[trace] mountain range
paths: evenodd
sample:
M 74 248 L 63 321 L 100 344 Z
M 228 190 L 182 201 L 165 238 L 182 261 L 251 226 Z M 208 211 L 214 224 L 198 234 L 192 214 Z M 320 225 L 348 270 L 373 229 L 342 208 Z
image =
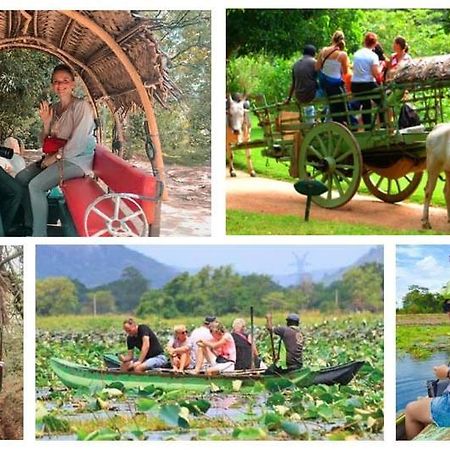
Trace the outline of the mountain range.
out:
M 111 245 L 73 245 L 47 246 L 36 247 L 36 277 L 40 279 L 51 277 L 68 277 L 79 281 L 89 288 L 99 286 L 120 279 L 124 268 L 132 266 L 139 270 L 146 279 L 150 281 L 152 287 L 159 289 L 181 272 L 177 269 L 161 263 L 147 256 L 123 246 Z
M 129 266 L 136 267 L 154 288 L 160 288 L 180 273 L 186 271 L 192 274 L 200 269 L 174 267 L 161 263 L 150 257 L 123 246 L 113 245 L 71 245 L 51 246 L 41 245 L 36 247 L 36 275 L 39 280 L 49 277 L 62 276 L 76 279 L 89 288 L 100 286 L 119 279 L 124 269 Z M 327 285 L 341 278 L 348 269 L 372 262 L 383 264 L 383 249 L 380 245 L 372 249 L 352 264 L 332 271 L 326 270 L 317 270 L 300 274 L 296 272 L 284 275 L 273 275 L 273 280 L 282 286 L 287 287 L 297 284 L 301 277 L 307 276 L 314 282 L 323 282 Z

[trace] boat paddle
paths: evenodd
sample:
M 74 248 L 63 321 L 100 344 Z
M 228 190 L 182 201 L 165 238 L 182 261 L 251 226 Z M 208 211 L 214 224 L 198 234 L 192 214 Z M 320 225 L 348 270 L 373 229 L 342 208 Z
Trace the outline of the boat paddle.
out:
M 272 316 L 270 313 L 266 315 L 267 323 L 267 330 L 268 328 L 270 338 L 272 355 L 273 365 L 275 366 L 278 359 L 277 358 L 275 351 L 274 341 L 273 330 Z

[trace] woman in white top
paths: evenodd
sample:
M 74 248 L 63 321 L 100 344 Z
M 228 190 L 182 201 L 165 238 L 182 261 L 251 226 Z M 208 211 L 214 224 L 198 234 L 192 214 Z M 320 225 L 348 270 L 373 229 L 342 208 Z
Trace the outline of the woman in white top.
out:
M 48 208 L 46 194 L 48 190 L 58 185 L 61 175 L 65 180 L 83 176 L 91 170 L 95 146 L 93 112 L 88 102 L 73 96 L 73 90 L 75 86 L 75 77 L 69 66 L 62 64 L 55 67 L 52 76 L 52 88 L 59 98 L 57 104 L 51 105 L 45 100 L 40 103 L 39 114 L 43 123 L 42 140 L 49 136 L 67 140 L 66 144 L 55 153 L 46 155 L 41 161 L 32 164 L 17 174 L 16 178 L 24 187 L 28 186 L 29 199 L 24 201 L 25 213 L 29 216 L 32 212 L 33 236 L 46 236 Z
M 325 92 L 328 97 L 333 96 L 340 95 L 345 93 L 343 77 L 349 70 L 348 54 L 344 51 L 345 45 L 344 34 L 340 31 L 336 31 L 333 36 L 330 46 L 323 48 L 319 53 L 316 64 L 316 69 L 319 73 L 319 82 L 321 87 Z M 347 123 L 346 106 L 344 101 L 340 101 L 336 102 L 332 100 L 330 104 L 330 109 L 332 116 L 332 120 L 341 123 Z
M 393 48 L 394 52 L 391 56 L 388 62 L 387 67 L 388 70 L 386 78 L 387 81 L 391 81 L 399 67 L 411 61 L 413 59 L 408 52 L 409 48 L 405 38 L 401 36 L 397 36 L 394 40 L 393 44 Z
M 378 98 L 367 98 L 367 93 L 378 87 L 376 81 L 380 76 L 381 69 L 378 55 L 373 50 L 378 43 L 377 34 L 370 32 L 365 35 L 364 43 L 364 47 L 356 52 L 353 59 L 353 73 L 351 87 L 352 93 L 364 110 L 371 110 L 371 99 L 379 105 L 382 100 Z M 365 130 L 373 128 L 371 112 L 362 114 L 362 118 Z M 380 122 L 383 127 L 384 121 L 384 114 L 380 114 Z M 361 99 L 358 97 L 366 97 Z

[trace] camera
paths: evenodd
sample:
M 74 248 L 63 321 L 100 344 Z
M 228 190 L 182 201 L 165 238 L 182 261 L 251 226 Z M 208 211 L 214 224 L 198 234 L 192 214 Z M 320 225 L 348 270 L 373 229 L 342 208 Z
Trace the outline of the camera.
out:
M 0 146 L 0 157 L 7 158 L 5 159 L 10 159 L 12 158 L 14 154 L 14 150 L 11 148 L 3 146 Z

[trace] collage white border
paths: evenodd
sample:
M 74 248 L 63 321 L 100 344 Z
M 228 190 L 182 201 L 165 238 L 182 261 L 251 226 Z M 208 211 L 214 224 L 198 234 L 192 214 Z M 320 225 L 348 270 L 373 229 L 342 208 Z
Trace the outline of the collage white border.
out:
M 394 445 L 399 448 L 410 443 L 395 442 L 395 312 L 396 296 L 395 245 L 450 245 L 449 236 L 239 236 L 225 237 L 225 171 L 223 149 L 225 138 L 223 99 L 225 88 L 225 8 L 305 8 L 309 7 L 332 8 L 366 8 L 367 2 L 347 0 L 337 6 L 336 1 L 320 0 L 313 5 L 297 0 L 164 0 L 162 7 L 157 8 L 159 2 L 150 0 L 126 2 L 129 9 L 139 10 L 154 9 L 210 9 L 212 13 L 212 223 L 212 238 L 184 238 L 130 239 L 112 240 L 73 238 L 2 238 L 2 244 L 23 244 L 25 249 L 24 267 L 25 271 L 24 366 L 24 441 L 2 441 L 0 445 L 10 449 L 28 449 L 55 448 L 63 444 L 65 448 L 79 449 L 87 445 L 96 448 L 109 449 L 116 445 L 129 449 L 130 442 L 99 442 L 86 444 L 74 441 L 53 442 L 35 441 L 35 369 L 34 362 L 35 340 L 35 245 L 70 245 L 74 244 L 95 245 L 139 244 L 146 245 L 242 245 L 328 245 L 383 245 L 385 258 L 385 301 L 384 312 L 385 334 L 385 426 L 384 441 L 329 442 L 325 441 L 300 442 L 296 441 L 259 442 L 255 443 L 232 441 L 214 442 L 214 446 L 221 450 L 229 447 L 247 449 L 254 445 L 263 450 L 276 447 L 293 449 L 302 446 L 317 449 L 330 449 L 336 446 L 361 448 L 365 446 L 386 450 Z M 99 1 L 94 5 L 91 1 L 74 1 L 62 0 L 28 1 L 18 0 L 13 3 L 0 0 L 1 9 L 93 9 L 123 9 L 123 3 L 117 0 Z M 450 4 L 442 0 L 429 2 L 398 0 L 395 5 L 390 1 L 380 0 L 370 8 L 450 8 Z M 167 442 L 132 442 L 133 448 L 153 445 L 163 449 L 210 448 L 212 441 L 202 442 L 171 441 Z M 413 447 L 440 449 L 449 448 L 445 442 L 410 442 Z

